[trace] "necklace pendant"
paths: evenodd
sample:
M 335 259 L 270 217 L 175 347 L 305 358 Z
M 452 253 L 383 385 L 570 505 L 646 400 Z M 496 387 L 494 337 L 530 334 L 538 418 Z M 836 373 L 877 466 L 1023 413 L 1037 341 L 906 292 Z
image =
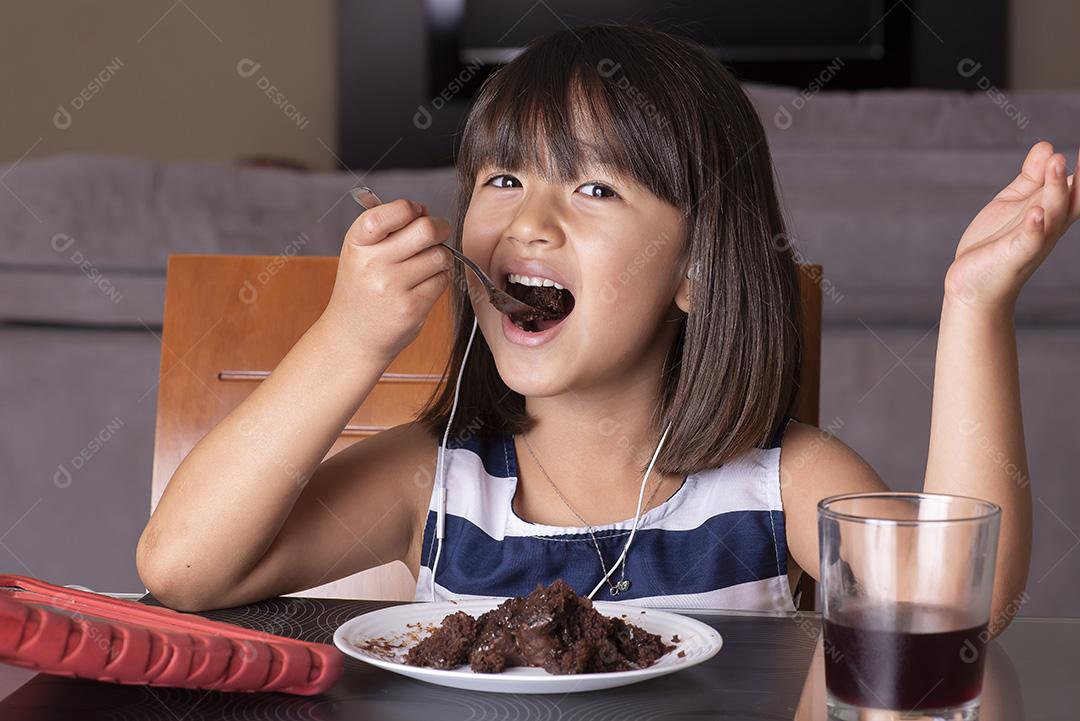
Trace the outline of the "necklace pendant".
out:
M 631 584 L 630 580 L 626 579 L 622 579 L 617 583 L 615 587 L 616 591 L 620 592 L 624 592 L 629 589 Z

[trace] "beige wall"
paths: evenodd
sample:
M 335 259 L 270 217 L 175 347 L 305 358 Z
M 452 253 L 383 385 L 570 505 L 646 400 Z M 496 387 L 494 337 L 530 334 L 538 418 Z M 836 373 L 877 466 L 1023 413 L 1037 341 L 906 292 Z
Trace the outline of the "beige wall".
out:
M 78 151 L 130 154 L 166 160 L 206 160 L 228 162 L 245 155 L 269 153 L 291 157 L 318 168 L 336 167 L 334 157 L 324 146 L 336 147 L 336 92 L 334 0 L 229 0 L 223 3 L 206 0 L 110 0 L 101 3 L 76 0 L 5 0 L 0 13 L 0 79 L 4 109 L 0 137 L 0 161 L 15 160 L 27 152 L 38 155 Z M 236 68 L 246 58 L 262 64 L 247 78 Z M 272 84 L 282 95 L 277 104 L 263 89 Z M 70 114 L 70 126 L 63 112 L 56 116 L 62 104 Z
M 1010 47 L 1009 80 L 1011 87 L 1021 89 L 1080 88 L 1080 43 L 1077 38 L 1080 33 L 1080 3 L 1075 0 L 1011 0 L 1009 19 L 1009 41 Z
M 78 0 L 6 0 L 0 10 L 0 79 L 3 89 L 4 114 L 0 142 L 0 161 L 11 161 L 23 156 L 78 151 L 132 154 L 164 160 L 204 160 L 228 162 L 250 154 L 284 155 L 321 169 L 337 167 L 331 149 L 336 148 L 335 0 L 229 0 L 223 3 L 206 0 L 113 0 L 86 3 Z M 1010 19 L 1010 70 L 1012 88 L 1080 87 L 1080 46 L 1075 37 L 1080 27 L 1080 4 L 1072 0 L 1015 0 Z M 262 64 L 247 78 L 236 67 L 245 58 Z M 281 93 L 279 105 L 264 93 L 271 84 Z M 70 126 L 62 129 L 68 118 L 57 112 L 62 104 L 70 114 Z M 98 90 L 89 86 L 100 77 Z

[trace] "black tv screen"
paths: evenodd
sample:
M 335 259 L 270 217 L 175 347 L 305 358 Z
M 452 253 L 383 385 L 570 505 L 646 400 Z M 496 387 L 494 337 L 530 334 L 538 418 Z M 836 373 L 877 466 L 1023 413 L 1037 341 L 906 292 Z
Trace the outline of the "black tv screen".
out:
M 833 0 L 827 3 L 810 3 L 803 0 L 774 0 L 764 3 L 750 3 L 731 0 L 690 0 L 674 3 L 651 0 L 544 0 L 531 5 L 495 0 L 458 0 L 454 2 L 429 2 L 429 8 L 443 11 L 448 19 L 456 12 L 462 61 L 478 57 L 488 62 L 505 62 L 532 39 L 565 28 L 612 21 L 641 23 L 679 32 L 715 49 L 723 59 L 744 61 L 787 60 L 867 59 L 880 57 L 884 49 L 884 3 L 880 0 Z

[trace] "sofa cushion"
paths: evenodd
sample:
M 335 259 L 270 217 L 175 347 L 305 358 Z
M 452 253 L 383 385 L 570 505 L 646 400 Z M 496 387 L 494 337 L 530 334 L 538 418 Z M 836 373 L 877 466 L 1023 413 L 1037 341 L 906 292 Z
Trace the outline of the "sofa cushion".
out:
M 405 196 L 421 201 L 436 215 L 450 214 L 454 185 L 452 168 L 374 171 L 365 177 L 350 173 L 310 173 L 206 163 L 164 163 L 119 156 L 65 155 L 24 160 L 6 174 L 5 183 L 11 190 L 0 194 L 0 320 L 115 324 L 160 323 L 166 262 L 172 253 L 338 255 L 345 232 L 361 211 L 345 191 L 362 182 L 375 188 L 384 201 Z
M 1080 90 L 1046 90 L 1002 91 L 987 85 L 976 75 L 971 78 L 971 91 L 923 89 L 823 90 L 747 82 L 742 84 L 761 116 L 771 147 L 792 146 L 807 148 L 876 148 L 943 149 L 1028 148 L 1043 138 L 1065 148 L 1080 145 L 1080 129 L 1075 120 L 1080 110 Z

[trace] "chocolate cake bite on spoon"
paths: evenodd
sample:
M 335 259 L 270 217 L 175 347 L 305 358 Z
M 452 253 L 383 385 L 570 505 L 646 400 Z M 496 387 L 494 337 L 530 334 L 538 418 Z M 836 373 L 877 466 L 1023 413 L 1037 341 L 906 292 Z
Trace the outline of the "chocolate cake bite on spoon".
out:
M 565 289 L 547 285 L 542 286 L 528 285 L 510 281 L 507 286 L 507 292 L 517 299 L 535 308 L 535 310 L 509 314 L 516 326 L 528 331 L 544 330 L 537 327 L 537 321 L 560 321 L 568 315 L 575 305 L 573 295 Z

